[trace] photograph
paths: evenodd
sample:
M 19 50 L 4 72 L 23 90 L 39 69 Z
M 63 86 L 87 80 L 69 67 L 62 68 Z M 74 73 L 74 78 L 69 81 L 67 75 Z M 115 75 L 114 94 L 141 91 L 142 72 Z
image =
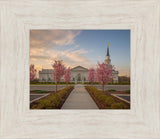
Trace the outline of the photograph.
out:
M 35 29 L 30 31 L 30 100 L 30 109 L 34 110 L 41 109 L 103 109 L 130 109 L 131 98 L 130 81 L 130 30 L 67 30 L 57 29 L 55 30 Z

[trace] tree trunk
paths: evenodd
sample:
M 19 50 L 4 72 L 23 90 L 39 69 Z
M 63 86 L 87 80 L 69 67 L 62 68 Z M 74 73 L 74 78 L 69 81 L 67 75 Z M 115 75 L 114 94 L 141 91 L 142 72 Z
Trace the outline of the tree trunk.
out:
M 104 92 L 104 84 L 102 85 L 103 87 L 103 94 Z
M 57 81 L 56 83 L 56 94 L 57 92 Z

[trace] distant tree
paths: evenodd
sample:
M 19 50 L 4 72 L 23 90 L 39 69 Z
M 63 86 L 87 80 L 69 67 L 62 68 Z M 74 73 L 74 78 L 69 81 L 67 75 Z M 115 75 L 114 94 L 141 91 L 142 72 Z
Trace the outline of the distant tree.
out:
M 31 64 L 30 67 L 30 81 L 33 81 L 35 79 L 37 70 L 35 69 L 34 64 Z
M 88 79 L 91 84 L 93 84 L 93 83 L 95 80 L 95 72 L 94 68 L 90 68 L 89 71 L 88 75 Z
M 62 61 L 58 60 L 53 62 L 55 63 L 52 65 L 54 70 L 53 75 L 55 76 L 53 77 L 56 82 L 56 93 L 57 91 L 57 84 L 60 80 L 62 76 L 63 76 L 65 72 L 65 68 L 63 64 L 62 65 Z
M 103 92 L 104 94 L 104 85 L 108 83 L 112 80 L 112 71 L 113 67 L 114 66 L 103 63 L 98 63 L 98 66 L 96 71 L 98 72 L 96 74 L 97 80 L 101 85 L 102 83 Z
M 71 79 L 71 75 L 70 68 L 69 68 L 65 70 L 64 80 L 66 83 L 67 85 L 69 83 Z

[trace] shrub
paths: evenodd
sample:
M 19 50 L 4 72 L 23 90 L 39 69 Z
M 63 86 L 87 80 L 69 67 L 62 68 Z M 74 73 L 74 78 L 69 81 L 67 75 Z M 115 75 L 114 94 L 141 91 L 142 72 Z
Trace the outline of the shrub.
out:
M 38 108 L 41 109 L 42 108 L 46 109 L 49 105 L 50 104 L 50 100 L 45 99 L 43 100 L 39 100 Z
M 110 106 L 116 101 L 110 96 L 106 98 L 105 101 L 105 105 L 108 106 Z
M 121 109 L 125 108 L 125 107 L 124 103 L 120 102 L 121 103 L 113 103 L 111 106 L 112 109 Z
M 95 92 L 94 95 L 96 97 L 97 97 L 101 94 L 99 92 Z
M 100 95 L 99 94 L 98 99 L 100 102 L 104 102 L 106 100 L 107 96 L 105 95 Z
M 130 90 L 126 90 L 125 93 L 130 94 Z
M 102 103 L 103 105 L 109 107 L 107 108 L 116 109 L 126 109 L 127 107 L 124 103 L 120 102 L 121 103 L 117 103 L 115 99 L 111 96 L 103 95 L 105 94 L 101 93 L 103 92 L 94 87 L 90 86 L 86 86 L 86 88 L 90 93 L 91 94 L 94 96 L 96 101 Z M 113 90 L 109 90 L 112 91 L 117 91 L 115 90 L 111 89 Z
M 58 92 L 59 93 L 52 94 L 46 98 L 44 99 L 39 100 L 32 105 L 31 108 L 34 109 L 48 109 L 55 108 L 59 107 L 60 103 L 62 102 L 64 97 L 67 95 L 68 91 L 72 89 L 73 87 L 74 86 L 69 86 L 65 88 Z
M 38 90 L 34 90 L 31 92 L 40 93 L 48 93 L 49 91 Z
M 117 90 L 111 89 L 107 91 L 111 92 L 115 92 Z

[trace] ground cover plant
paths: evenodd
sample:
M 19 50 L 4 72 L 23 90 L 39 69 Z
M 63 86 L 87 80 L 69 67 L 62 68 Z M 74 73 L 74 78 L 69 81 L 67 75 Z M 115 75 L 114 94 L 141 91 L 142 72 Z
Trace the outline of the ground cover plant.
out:
M 33 109 L 60 109 L 67 98 L 73 89 L 75 87 L 71 86 L 69 86 L 59 91 L 56 92 L 58 93 L 52 93 L 48 96 L 39 100 L 36 101 L 30 104 L 30 108 Z
M 125 93 L 130 94 L 130 90 L 126 90 Z
M 115 92 L 117 90 L 111 89 L 107 91 L 111 92 Z
M 110 95 L 105 94 L 101 91 L 94 87 L 90 86 L 85 86 L 86 90 L 88 91 L 90 95 L 93 99 L 97 105 L 100 109 L 128 109 L 131 107 L 123 102 L 124 101 L 119 100 L 116 98 Z
M 49 91 L 41 90 L 34 90 L 30 92 L 33 93 L 39 93 L 37 94 L 49 93 Z

